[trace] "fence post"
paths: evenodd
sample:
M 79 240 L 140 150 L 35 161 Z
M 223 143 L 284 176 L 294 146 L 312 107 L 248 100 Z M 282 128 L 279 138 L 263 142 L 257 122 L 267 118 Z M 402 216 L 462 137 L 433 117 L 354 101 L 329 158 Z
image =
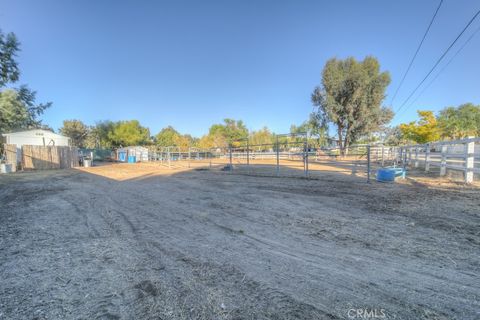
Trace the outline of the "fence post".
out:
M 305 176 L 308 177 L 308 143 L 306 142 L 304 142 L 304 168 Z
M 425 170 L 427 173 L 430 169 L 430 144 L 426 144 L 425 147 L 426 147 L 425 154 Z
M 418 168 L 419 163 L 418 159 L 419 151 L 418 145 L 415 149 L 415 158 L 414 167 L 417 168 Z
M 367 183 L 370 183 L 370 170 L 371 172 L 370 163 L 370 152 L 371 150 L 370 145 L 367 145 Z
M 468 183 L 472 183 L 474 178 L 474 171 L 473 173 L 474 165 L 474 153 L 475 143 L 476 142 L 473 141 L 465 143 L 465 182 Z M 468 138 L 472 138 L 474 137 L 470 137 Z
M 168 167 L 171 168 L 171 158 L 170 147 L 167 147 L 167 151 L 168 163 Z
M 247 167 L 249 164 L 249 139 L 247 136 Z
M 232 146 L 233 145 L 229 144 L 229 161 L 230 171 L 234 170 L 233 169 L 232 160 Z
M 276 137 L 276 171 L 278 177 L 279 174 L 279 145 L 278 134 Z
M 440 172 L 440 176 L 442 176 L 446 175 L 446 168 L 447 162 L 446 164 L 447 154 L 446 156 L 447 150 L 447 145 L 442 145 L 441 148 L 441 159 Z
M 382 143 L 381 156 L 381 166 L 384 167 L 384 146 Z

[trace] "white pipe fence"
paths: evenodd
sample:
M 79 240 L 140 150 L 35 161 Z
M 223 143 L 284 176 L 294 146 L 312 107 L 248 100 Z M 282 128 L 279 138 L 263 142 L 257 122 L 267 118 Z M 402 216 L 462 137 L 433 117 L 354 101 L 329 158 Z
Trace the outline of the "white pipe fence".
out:
M 469 138 L 451 141 L 442 141 L 417 145 L 402 146 L 398 148 L 396 156 L 398 162 L 410 167 L 417 168 L 423 167 L 426 172 L 432 171 L 432 167 L 438 167 L 440 176 L 445 176 L 448 170 L 461 171 L 464 175 L 464 181 L 467 183 L 473 183 L 475 174 L 480 174 L 480 138 L 474 138 Z

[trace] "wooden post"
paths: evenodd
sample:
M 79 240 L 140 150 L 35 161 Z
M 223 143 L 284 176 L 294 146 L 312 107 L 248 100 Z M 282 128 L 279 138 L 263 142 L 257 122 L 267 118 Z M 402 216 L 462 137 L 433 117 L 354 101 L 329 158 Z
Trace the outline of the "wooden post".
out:
M 465 167 L 465 182 L 468 183 L 472 183 L 474 178 L 474 171 L 473 173 L 474 165 L 474 153 L 475 143 L 476 142 L 473 141 L 465 143 L 465 162 L 466 160 Z M 473 137 L 468 137 L 471 138 Z
M 430 168 L 430 144 L 426 144 L 425 157 L 425 171 L 428 172 Z
M 442 145 L 441 148 L 441 159 L 440 172 L 440 176 L 442 176 L 446 175 L 447 155 L 447 145 Z

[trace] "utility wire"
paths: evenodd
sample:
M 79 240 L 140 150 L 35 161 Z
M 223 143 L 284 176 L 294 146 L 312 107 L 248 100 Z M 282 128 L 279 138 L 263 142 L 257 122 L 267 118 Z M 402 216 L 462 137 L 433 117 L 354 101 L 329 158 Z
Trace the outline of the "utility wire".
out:
M 470 36 L 451 58 L 442 68 L 430 82 L 424 88 L 410 104 L 408 108 L 412 106 L 420 97 L 433 83 L 439 76 L 451 63 L 466 46 L 472 39 L 480 30 L 480 25 Z M 401 113 L 403 114 L 407 109 L 404 109 L 404 112 Z
M 460 33 L 458 35 L 455 39 L 444 52 L 436 62 L 434 65 L 419 84 L 416 87 L 409 96 L 405 100 L 397 111 L 397 113 L 403 108 L 410 99 L 417 91 L 420 87 L 431 74 L 438 65 L 443 59 L 450 50 L 469 27 L 478 16 L 480 14 L 480 10 L 476 12 L 476 13 L 470 20 Z
M 390 105 L 393 105 L 393 103 L 397 95 L 399 90 L 403 84 L 406 77 L 411 68 L 416 57 L 419 52 L 434 21 L 441 6 L 443 2 L 443 0 L 441 0 L 429 24 L 424 34 L 422 39 L 417 48 L 399 84 L 391 100 Z

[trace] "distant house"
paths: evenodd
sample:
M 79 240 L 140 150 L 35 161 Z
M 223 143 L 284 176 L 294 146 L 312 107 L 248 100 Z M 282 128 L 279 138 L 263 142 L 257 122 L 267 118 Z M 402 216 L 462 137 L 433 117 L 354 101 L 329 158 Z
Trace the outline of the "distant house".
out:
M 24 145 L 55 146 L 70 146 L 70 138 L 52 132 L 48 130 L 38 129 L 34 129 L 32 130 L 22 131 L 4 134 L 1 135 L 4 137 L 4 142 L 8 144 L 16 144 L 18 149 L 19 148 Z

